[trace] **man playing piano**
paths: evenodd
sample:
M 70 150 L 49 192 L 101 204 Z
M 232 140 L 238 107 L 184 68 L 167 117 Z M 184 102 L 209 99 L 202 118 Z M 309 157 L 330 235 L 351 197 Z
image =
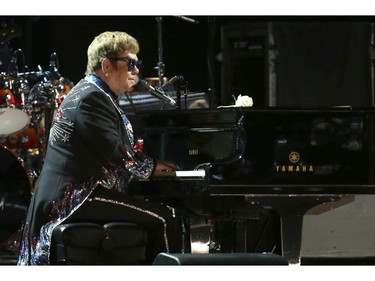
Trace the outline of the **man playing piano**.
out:
M 127 195 L 126 191 L 130 181 L 135 178 L 151 178 L 176 169 L 173 164 L 157 161 L 134 148 L 136 143 L 131 124 L 117 103 L 118 96 L 125 92 L 131 92 L 138 81 L 139 70 L 141 63 L 137 56 L 139 49 L 137 40 L 125 32 L 105 32 L 95 37 L 88 49 L 87 54 L 88 58 L 86 76 L 69 92 L 59 108 L 50 132 L 44 165 L 33 195 L 24 227 L 18 265 L 40 265 L 49 263 L 52 230 L 61 223 L 81 221 L 99 222 L 108 221 L 122 221 L 133 222 L 142 226 L 148 231 L 149 241 L 146 255 L 150 264 L 159 252 L 181 252 L 181 244 L 176 233 L 174 210 L 166 206 L 155 204 Z

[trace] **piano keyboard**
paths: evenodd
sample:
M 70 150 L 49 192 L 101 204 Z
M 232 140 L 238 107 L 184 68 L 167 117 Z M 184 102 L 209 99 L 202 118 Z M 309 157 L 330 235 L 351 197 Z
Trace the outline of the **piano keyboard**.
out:
M 180 171 L 176 171 L 176 177 L 182 177 L 180 178 L 187 177 L 193 177 L 204 178 L 206 174 L 205 170 L 187 170 L 183 171 L 184 170 Z

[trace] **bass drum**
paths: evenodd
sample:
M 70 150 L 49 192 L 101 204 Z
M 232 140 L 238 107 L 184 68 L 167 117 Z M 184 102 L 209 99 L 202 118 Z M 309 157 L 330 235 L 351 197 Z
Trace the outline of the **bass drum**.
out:
M 27 211 L 31 198 L 31 186 L 29 178 L 23 166 L 14 153 L 3 145 L 0 145 L 0 247 L 8 240 L 14 236 L 21 227 L 25 219 Z

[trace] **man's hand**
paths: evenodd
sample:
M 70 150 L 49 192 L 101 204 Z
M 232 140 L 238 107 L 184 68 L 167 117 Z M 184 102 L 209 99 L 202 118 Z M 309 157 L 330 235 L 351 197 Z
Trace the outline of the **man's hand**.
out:
M 176 174 L 175 172 L 177 168 L 176 164 L 175 164 L 171 162 L 162 161 L 158 161 L 156 167 L 153 177 L 157 177 L 172 176 L 176 176 Z

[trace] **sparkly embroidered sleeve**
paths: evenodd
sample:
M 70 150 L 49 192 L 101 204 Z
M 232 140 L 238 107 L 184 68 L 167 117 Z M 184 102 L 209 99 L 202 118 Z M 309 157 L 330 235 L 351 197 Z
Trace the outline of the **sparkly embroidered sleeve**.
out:
M 152 174 L 154 171 L 155 167 L 154 163 L 156 163 L 154 160 L 143 153 L 139 151 L 133 149 L 128 146 L 120 146 L 120 148 L 123 153 L 123 154 L 127 156 L 124 158 L 124 162 L 125 168 L 129 171 L 135 176 L 139 178 L 149 178 Z

